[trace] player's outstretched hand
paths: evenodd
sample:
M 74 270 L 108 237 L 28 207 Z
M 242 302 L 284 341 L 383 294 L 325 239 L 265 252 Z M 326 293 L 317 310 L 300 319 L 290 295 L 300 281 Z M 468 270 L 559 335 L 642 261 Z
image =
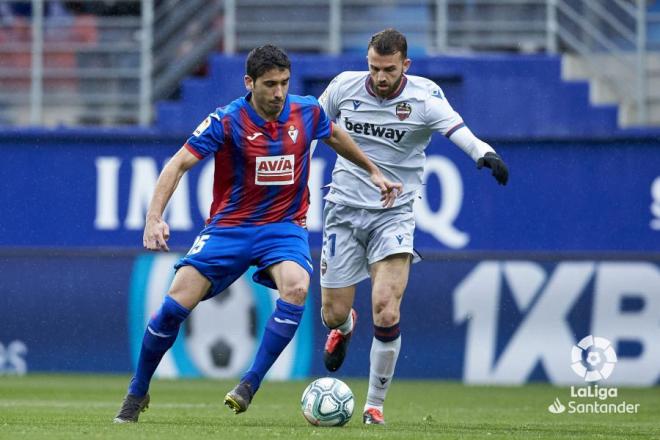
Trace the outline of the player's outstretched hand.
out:
M 487 152 L 484 156 L 478 159 L 477 164 L 477 168 L 480 169 L 484 167 L 490 168 L 494 177 L 500 185 L 507 185 L 509 173 L 506 165 L 500 157 L 495 153 L 491 152 Z
M 395 199 L 402 193 L 403 183 L 393 183 L 386 179 L 379 170 L 379 172 L 370 175 L 371 181 L 380 189 L 381 195 L 382 207 L 390 207 L 394 205 Z
M 169 247 L 167 245 L 167 241 L 170 236 L 169 227 L 165 221 L 162 218 L 148 217 L 146 221 L 143 238 L 143 244 L 144 248 L 154 251 L 169 251 Z

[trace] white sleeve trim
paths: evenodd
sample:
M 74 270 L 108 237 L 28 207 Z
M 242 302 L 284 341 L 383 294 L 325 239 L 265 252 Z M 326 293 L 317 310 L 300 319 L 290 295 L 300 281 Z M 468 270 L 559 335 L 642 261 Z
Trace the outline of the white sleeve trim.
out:
M 476 137 L 466 125 L 454 131 L 449 138 L 452 142 L 460 148 L 476 162 L 480 158 L 484 156 L 488 152 L 496 153 L 490 145 Z

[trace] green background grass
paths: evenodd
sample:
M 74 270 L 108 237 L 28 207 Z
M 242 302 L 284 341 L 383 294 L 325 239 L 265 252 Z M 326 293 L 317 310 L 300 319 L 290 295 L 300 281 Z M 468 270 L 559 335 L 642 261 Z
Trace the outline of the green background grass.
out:
M 520 387 L 479 387 L 447 382 L 396 380 L 391 387 L 385 410 L 387 426 L 364 426 L 361 422 L 361 413 L 366 393 L 366 381 L 341 378 L 353 389 L 357 400 L 355 417 L 343 428 L 320 428 L 311 426 L 303 419 L 299 405 L 300 395 L 308 382 L 265 382 L 247 413 L 235 415 L 221 403 L 224 394 L 235 385 L 235 381 L 193 380 L 155 380 L 151 388 L 152 402 L 148 411 L 142 414 L 137 425 L 116 425 L 111 423 L 124 394 L 129 377 L 86 375 L 29 375 L 22 377 L 0 377 L 0 438 L 92 439 L 97 438 L 137 439 L 148 438 L 189 440 L 198 438 L 249 439 L 459 439 L 660 439 L 660 388 L 619 389 L 619 397 L 613 400 L 641 404 L 640 413 L 619 415 L 607 414 L 550 414 L 547 408 L 557 396 L 565 406 L 569 398 L 569 388 L 537 384 Z

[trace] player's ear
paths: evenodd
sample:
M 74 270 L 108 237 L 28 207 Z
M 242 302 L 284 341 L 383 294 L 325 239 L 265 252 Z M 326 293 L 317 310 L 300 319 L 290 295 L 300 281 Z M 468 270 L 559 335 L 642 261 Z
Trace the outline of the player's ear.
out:
M 407 58 L 406 58 L 403 63 L 403 71 L 405 74 L 410 67 L 411 63 L 411 59 Z
M 245 87 L 248 91 L 252 91 L 254 86 L 254 84 L 253 80 L 249 75 L 245 75 L 244 78 L 244 83 Z

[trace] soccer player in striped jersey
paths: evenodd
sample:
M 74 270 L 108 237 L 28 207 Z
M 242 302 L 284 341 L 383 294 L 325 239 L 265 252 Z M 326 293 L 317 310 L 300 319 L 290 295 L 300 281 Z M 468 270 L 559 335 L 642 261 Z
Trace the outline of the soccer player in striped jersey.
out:
M 478 168 L 488 167 L 499 184 L 507 184 L 508 168 L 491 146 L 477 138 L 466 126 L 459 114 L 453 110 L 439 86 L 425 78 L 405 74 L 412 62 L 407 57 L 407 43 L 404 35 L 393 29 L 387 29 L 374 35 L 369 42 L 367 57 L 369 71 L 343 72 L 333 80 L 319 99 L 329 118 L 350 133 L 359 146 L 390 180 L 402 182 L 406 190 L 391 207 L 383 207 L 370 189 L 369 175 L 341 157 L 337 159 L 324 210 L 324 242 L 321 261 L 322 317 L 325 325 L 331 329 L 324 350 L 324 362 L 329 371 L 336 371 L 342 365 L 357 316 L 352 307 L 357 283 L 369 277 L 372 283 L 372 311 L 374 330 L 370 359 L 369 388 L 362 421 L 367 424 L 384 424 L 383 403 L 393 376 L 401 345 L 400 322 L 400 307 L 414 255 L 413 246 L 414 222 L 412 205 L 422 181 L 426 149 L 434 132 L 440 132 L 476 161 Z
M 150 398 L 148 391 L 150 381 L 163 355 L 174 343 L 181 324 L 197 304 L 222 292 L 252 265 L 258 266 L 253 280 L 280 292 L 275 310 L 268 321 L 254 361 L 237 386 L 226 394 L 224 403 L 237 414 L 247 409 L 267 372 L 295 334 L 302 316 L 312 268 L 305 222 L 309 199 L 308 184 L 312 139 L 322 139 L 340 155 L 365 170 L 373 186 L 373 191 L 386 207 L 392 204 L 401 187 L 386 180 L 378 169 L 361 151 L 347 133 L 329 120 L 315 98 L 289 95 L 290 60 L 282 50 L 272 45 L 266 45 L 252 50 L 247 58 L 244 81 L 249 93 L 212 113 L 200 124 L 185 144 L 167 164 L 159 177 L 147 214 L 143 240 L 144 248 L 155 251 L 168 251 L 169 228 L 162 217 L 165 208 L 183 174 L 206 157 L 213 155 L 215 159 L 213 199 L 208 220 L 188 253 L 175 265 L 176 273 L 169 291 L 160 308 L 147 325 L 135 374 L 128 387 L 128 392 L 114 421 L 118 423 L 137 422 L 140 413 L 147 408 Z

